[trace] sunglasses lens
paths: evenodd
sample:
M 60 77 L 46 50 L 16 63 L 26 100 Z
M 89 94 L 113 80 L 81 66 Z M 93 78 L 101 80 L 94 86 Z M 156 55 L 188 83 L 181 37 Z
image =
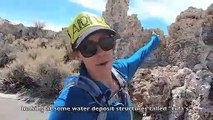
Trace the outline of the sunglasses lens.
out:
M 87 58 L 92 56 L 96 54 L 97 49 L 97 45 L 96 44 L 91 42 L 92 43 L 86 42 L 88 43 L 83 44 L 81 47 L 80 51 L 83 56 Z
M 97 43 L 87 40 L 83 43 L 82 44 L 79 48 L 80 48 L 79 50 L 83 56 L 87 58 L 90 57 L 91 57 L 96 54 L 97 50 L 97 46 L 99 43 L 99 47 L 100 46 L 102 50 L 107 51 L 113 49 L 113 48 L 115 45 L 115 41 L 113 37 L 110 37 L 103 39 Z
M 105 51 L 111 50 L 115 45 L 115 41 L 113 37 L 109 37 L 109 38 L 104 39 L 99 42 L 100 47 Z

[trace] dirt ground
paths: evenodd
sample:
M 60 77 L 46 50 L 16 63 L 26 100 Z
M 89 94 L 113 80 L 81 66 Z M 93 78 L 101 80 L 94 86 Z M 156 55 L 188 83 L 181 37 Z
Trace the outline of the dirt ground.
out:
M 49 115 L 50 106 L 40 106 L 34 104 L 36 103 L 31 103 L 29 104 L 23 101 L 19 100 L 18 101 L 17 95 L 12 95 L 4 94 L 0 93 L 0 119 L 3 120 L 37 120 L 47 120 Z

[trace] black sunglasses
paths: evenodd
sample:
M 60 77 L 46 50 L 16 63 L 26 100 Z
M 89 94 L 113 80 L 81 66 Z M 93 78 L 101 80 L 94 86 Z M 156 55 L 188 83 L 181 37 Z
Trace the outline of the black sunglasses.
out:
M 108 36 L 108 37 L 100 39 L 98 42 L 96 42 L 86 39 L 81 43 L 77 49 L 78 50 L 80 51 L 83 56 L 87 58 L 91 57 L 96 54 L 98 47 L 97 49 L 98 45 L 99 45 L 101 49 L 105 51 L 109 51 L 109 50 L 113 49 L 116 43 L 115 38 L 114 36 Z

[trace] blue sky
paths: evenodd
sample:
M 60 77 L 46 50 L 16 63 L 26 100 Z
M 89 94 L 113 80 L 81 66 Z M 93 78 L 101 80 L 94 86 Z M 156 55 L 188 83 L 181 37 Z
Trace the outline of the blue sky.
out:
M 22 23 L 27 26 L 33 26 L 34 21 L 41 21 L 46 23 L 46 29 L 51 29 L 57 31 L 61 30 L 62 27 L 66 27 L 79 12 L 86 11 L 91 12 L 100 16 L 105 9 L 106 0 L 2 0 L 0 6 L 0 18 L 6 19 L 15 23 Z M 213 1 L 213 0 L 130 0 L 130 5 L 128 13 L 129 15 L 133 13 L 138 14 L 138 17 L 141 22 L 142 26 L 146 29 L 151 28 L 159 28 L 163 30 L 166 34 L 168 33 L 167 28 L 170 24 L 174 22 L 177 15 L 179 15 L 181 11 L 186 10 L 190 6 L 201 8 L 205 10 Z

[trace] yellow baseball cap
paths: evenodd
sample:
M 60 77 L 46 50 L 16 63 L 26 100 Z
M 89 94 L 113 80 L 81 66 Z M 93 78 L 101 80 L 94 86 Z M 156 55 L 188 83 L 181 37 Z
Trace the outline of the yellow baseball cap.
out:
M 72 23 L 69 25 L 68 30 L 68 34 L 71 40 L 71 44 L 74 45 L 74 48 L 77 48 L 80 44 L 87 36 L 96 31 L 101 30 L 105 30 L 112 33 L 113 34 L 118 34 L 112 29 L 111 29 L 109 25 L 105 22 L 104 18 L 100 17 L 90 13 L 86 12 L 81 12 L 83 13 L 78 14 Z

